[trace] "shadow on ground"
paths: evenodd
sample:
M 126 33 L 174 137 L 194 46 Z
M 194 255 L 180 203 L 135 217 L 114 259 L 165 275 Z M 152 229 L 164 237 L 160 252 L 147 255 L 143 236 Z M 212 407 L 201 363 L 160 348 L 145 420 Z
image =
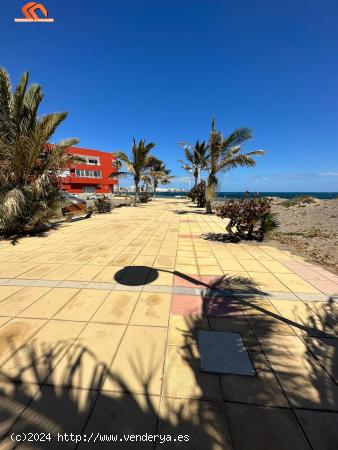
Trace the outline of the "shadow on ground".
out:
M 102 362 L 95 352 L 78 342 L 61 341 L 52 346 L 31 343 L 24 346 L 14 355 L 10 371 L 3 366 L 0 372 L 0 435 L 4 440 L 4 447 L 13 448 L 9 433 L 52 433 L 54 440 L 57 433 L 102 434 L 102 435 L 157 434 L 173 439 L 180 435 L 189 435 L 189 442 L 180 443 L 169 441 L 165 444 L 141 442 L 125 444 L 119 443 L 118 447 L 216 449 L 284 449 L 337 448 L 337 398 L 337 306 L 334 301 L 306 303 L 289 301 L 278 304 L 270 302 L 253 281 L 242 277 L 220 277 L 207 281 L 175 271 L 164 270 L 201 289 L 201 315 L 172 315 L 170 319 L 167 361 L 164 371 L 161 412 L 159 408 L 159 396 L 154 394 L 152 387 L 154 378 L 163 368 L 143 362 L 142 342 L 134 342 L 140 349 L 138 357 L 129 357 L 129 368 L 118 375 L 107 362 Z M 197 330 L 227 331 L 240 333 L 256 371 L 255 377 L 201 373 L 197 341 Z M 133 286 L 131 277 L 135 275 L 138 281 L 156 279 L 159 272 L 149 267 L 127 266 L 118 277 L 118 282 Z M 32 442 L 29 448 L 74 448 L 74 442 Z M 77 448 L 99 448 L 113 445 L 100 442 L 80 443 Z M 137 379 L 138 389 L 131 387 L 131 378 Z
M 181 435 L 185 448 L 230 448 L 229 437 L 225 431 L 227 426 L 225 413 L 219 414 L 220 405 L 207 402 L 181 401 L 163 402 L 161 418 L 159 421 L 159 397 L 151 394 L 151 385 L 156 367 L 144 368 L 141 360 L 130 361 L 133 371 L 133 377 L 138 379 L 140 386 L 140 394 L 130 393 L 127 374 L 123 377 L 118 376 L 111 371 L 108 365 L 99 361 L 94 353 L 79 343 L 69 349 L 70 342 L 62 341 L 48 348 L 34 344 L 24 346 L 16 356 L 16 369 L 10 373 L 3 369 L 0 373 L 1 384 L 0 397 L 0 436 L 5 449 L 14 447 L 10 439 L 10 434 L 35 433 L 51 434 L 52 441 L 31 442 L 28 448 L 75 448 L 75 442 L 56 442 L 58 433 L 91 434 L 118 435 L 118 448 L 155 448 L 155 444 L 147 442 L 134 442 L 126 444 L 119 441 L 124 435 L 139 434 L 144 438 L 145 434 L 159 434 L 158 443 L 161 448 L 180 448 L 182 444 L 171 441 Z M 80 443 L 78 448 L 102 448 L 113 444 L 99 440 L 95 443 Z M 61 371 L 52 372 L 65 354 L 66 363 Z M 114 392 L 101 390 L 104 382 L 114 384 Z M 191 417 L 191 408 L 195 413 Z

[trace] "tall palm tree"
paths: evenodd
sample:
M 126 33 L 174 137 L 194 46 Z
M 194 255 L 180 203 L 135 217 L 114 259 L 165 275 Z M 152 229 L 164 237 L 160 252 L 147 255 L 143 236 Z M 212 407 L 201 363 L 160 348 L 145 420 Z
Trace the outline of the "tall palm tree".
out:
M 180 144 L 183 146 L 185 156 L 187 163 L 181 160 L 178 161 L 183 169 L 193 174 L 194 178 L 194 188 L 200 183 L 201 179 L 201 171 L 206 168 L 206 161 L 208 157 L 209 151 L 209 145 L 205 141 L 201 142 L 197 141 L 192 149 L 191 145 L 184 143 Z
M 152 165 L 150 169 L 149 175 L 148 175 L 151 186 L 152 184 L 153 190 L 153 196 L 155 199 L 157 189 L 159 184 L 169 184 L 172 177 L 171 175 L 170 177 L 171 170 L 167 169 L 163 161 L 159 160 L 155 160 Z
M 261 150 L 252 151 L 244 154 L 242 152 L 242 144 L 251 139 L 252 137 L 252 130 L 248 128 L 240 128 L 235 130 L 225 138 L 223 136 L 215 127 L 215 122 L 213 118 L 209 141 L 209 156 L 207 160 L 207 166 L 208 176 L 206 188 L 206 214 L 212 214 L 212 201 L 215 195 L 218 183 L 217 173 L 224 172 L 239 166 L 244 167 L 250 167 L 255 166 L 256 162 L 253 156 L 263 155 L 265 151 Z
M 141 181 L 143 181 L 150 171 L 152 165 L 156 159 L 154 156 L 150 155 L 150 151 L 156 146 L 153 142 L 146 145 L 145 140 L 141 140 L 137 144 L 134 138 L 133 141 L 132 150 L 130 159 L 122 150 L 115 153 L 116 161 L 115 167 L 117 168 L 117 172 L 111 173 L 110 178 L 117 178 L 128 175 L 132 175 L 135 185 L 135 189 L 134 206 L 137 206 L 137 201 L 139 190 L 139 185 Z M 119 168 L 121 163 L 126 167 L 126 171 L 121 171 Z
M 27 72 L 23 74 L 17 87 L 12 91 L 9 75 L 4 68 L 0 68 L 0 228 L 5 232 L 14 231 L 31 230 L 45 224 L 55 215 L 58 196 L 57 175 L 75 159 L 67 153 L 67 148 L 80 142 L 76 139 L 66 139 L 55 145 L 50 145 L 49 143 L 57 128 L 67 117 L 67 112 L 53 113 L 38 117 L 38 110 L 43 97 L 41 86 L 37 84 L 28 85 L 29 76 Z

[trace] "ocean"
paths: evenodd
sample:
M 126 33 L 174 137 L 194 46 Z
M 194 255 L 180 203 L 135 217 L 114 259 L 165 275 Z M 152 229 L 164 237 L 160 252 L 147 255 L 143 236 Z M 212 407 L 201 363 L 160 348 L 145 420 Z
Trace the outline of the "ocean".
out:
M 257 194 L 262 197 L 278 197 L 288 199 L 304 195 L 313 197 L 319 199 L 331 199 L 338 198 L 338 192 L 261 192 L 255 193 L 251 192 L 250 195 Z M 216 198 L 233 198 L 237 199 L 243 197 L 244 192 L 219 192 L 216 194 Z M 185 196 L 188 192 L 160 192 L 156 194 L 156 197 L 161 198 L 165 198 L 179 196 Z

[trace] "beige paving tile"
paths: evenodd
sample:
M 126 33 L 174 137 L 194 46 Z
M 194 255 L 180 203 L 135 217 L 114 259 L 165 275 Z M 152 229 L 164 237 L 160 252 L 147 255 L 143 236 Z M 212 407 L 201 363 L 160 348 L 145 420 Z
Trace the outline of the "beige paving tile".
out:
M 277 272 L 276 277 L 280 280 L 291 290 L 295 292 L 317 293 L 321 292 L 320 291 L 297 275 L 295 274 L 284 274 L 278 273 Z
M 96 265 L 105 266 L 107 265 L 111 262 L 114 257 L 115 256 L 110 253 L 108 254 L 100 254 L 94 257 L 91 262 L 92 265 Z
M 57 269 L 61 265 L 53 264 L 41 264 L 32 269 L 28 270 L 21 274 L 18 278 L 29 279 L 39 279 L 45 276 L 45 275 L 53 270 Z
M 338 402 L 338 387 L 330 376 L 314 358 L 300 338 L 295 336 L 280 336 L 278 340 L 271 337 L 260 337 L 259 339 L 265 353 L 280 383 L 292 406 L 298 408 L 309 408 L 319 410 L 327 410 L 336 411 Z
M 308 337 L 303 339 L 309 352 L 319 361 L 322 366 L 331 377 L 338 385 L 338 367 L 336 362 L 338 351 L 338 339 L 335 337 L 330 337 L 316 338 Z
M 216 258 L 210 257 L 197 257 L 197 262 L 199 266 L 218 266 L 218 262 Z
M 130 324 L 133 325 L 141 325 L 164 326 L 168 326 L 169 314 L 171 298 L 171 294 L 151 293 L 142 293 L 140 296 L 135 309 L 132 316 Z
M 185 399 L 163 398 L 161 402 L 161 407 L 159 427 L 159 433 L 163 435 L 168 435 L 177 436 L 178 434 L 188 437 L 189 441 L 182 443 L 182 446 L 195 449 L 220 449 L 229 450 L 233 448 L 231 442 L 231 437 L 226 415 L 224 404 L 220 403 Z M 173 442 L 168 442 L 160 445 L 166 448 L 173 448 Z
M 279 262 L 277 261 L 272 261 L 274 260 L 268 261 L 264 260 L 260 263 L 264 266 L 270 271 L 273 273 L 293 273 L 288 268 Z
M 101 392 L 99 398 L 84 432 L 87 435 L 100 433 L 103 435 L 120 434 L 131 435 L 155 435 L 157 431 L 157 427 L 160 397 L 157 396 L 124 394 L 115 392 Z M 130 445 L 140 448 L 153 448 L 154 443 L 146 442 L 134 442 Z M 88 448 L 88 444 L 79 445 L 79 449 L 83 449 Z
M 296 335 L 288 322 L 268 300 L 252 297 L 254 298 L 244 298 L 240 299 L 240 305 L 243 312 L 256 335 Z
M 140 294 L 139 292 L 132 292 L 124 291 L 122 292 L 111 292 L 98 310 L 91 320 L 92 322 L 113 323 L 128 324 Z
M 57 268 L 47 273 L 47 274 L 42 277 L 42 279 L 55 280 L 59 280 L 61 281 L 67 279 L 67 277 L 75 272 L 79 269 L 79 265 L 73 264 L 63 264 Z
M 7 252 L 1 251 L 0 254 L 0 262 L 8 262 L 11 258 L 15 257 L 14 256 L 12 252 Z M 22 257 L 24 254 L 23 252 Z M 28 255 L 31 256 L 31 254 Z
M 256 272 L 248 272 L 249 274 L 252 278 L 259 286 L 262 290 L 269 292 L 269 291 L 284 292 L 290 292 L 290 290 L 277 278 L 273 274 Z
M 175 264 L 175 258 L 173 255 L 172 257 L 168 256 L 158 256 L 155 261 L 154 264 L 155 267 L 174 268 Z
M 174 278 L 174 270 L 172 269 L 159 269 L 157 273 L 157 277 L 154 281 L 147 282 L 148 285 L 161 286 L 172 286 Z
M 49 262 L 54 263 L 60 263 L 64 264 L 67 263 L 73 259 L 74 259 L 74 254 L 70 252 L 71 253 L 56 253 L 54 254 L 55 256 L 49 260 Z
M 79 255 L 72 259 L 72 264 L 86 264 L 91 263 L 91 262 L 96 256 L 97 255 L 90 253 L 89 254 L 83 253 L 79 254 Z
M 222 395 L 219 384 L 217 375 L 208 373 L 204 373 L 200 371 L 200 357 L 198 349 L 196 345 L 191 345 L 183 347 L 168 346 L 166 360 L 163 382 L 163 395 L 169 397 L 197 399 L 222 400 Z
M 241 259 L 243 260 L 240 260 L 240 263 L 246 271 L 259 272 L 269 272 L 269 270 L 262 264 L 258 261 L 255 259 L 245 260 Z
M 110 264 L 116 266 L 126 266 L 132 263 L 135 258 L 135 255 L 131 254 L 122 254 L 113 258 Z
M 221 268 L 225 271 L 245 271 L 244 267 L 235 259 L 220 259 L 219 257 L 219 264 Z
M 102 385 L 108 373 L 110 365 L 118 348 L 120 341 L 125 330 L 125 325 L 109 324 L 102 324 L 90 323 L 83 330 L 73 346 L 69 351 L 62 359 L 48 379 L 46 383 L 60 386 L 61 385 L 90 389 L 97 389 Z
M 148 242 L 141 250 L 142 255 L 155 256 L 157 255 L 160 250 L 160 245 L 152 245 L 151 241 L 150 243 Z
M 31 259 L 27 260 L 28 261 L 31 263 L 35 263 L 35 265 L 40 264 L 51 262 L 49 261 L 54 258 L 55 254 L 54 253 L 46 252 L 44 253 L 40 252 L 42 253 L 37 253 L 33 255 L 32 255 Z
M 25 345 L 21 350 L 1 367 L 2 374 L 14 379 L 20 376 L 20 381 L 30 383 L 42 383 L 54 368 L 84 327 L 86 324 L 79 322 L 72 322 L 50 321 L 39 330 Z
M 19 347 L 20 347 L 32 337 L 47 321 L 36 319 L 23 319 L 15 318 L 0 328 L 0 363 L 4 362 L 8 358 L 17 351 Z
M 170 318 L 168 334 L 168 345 L 183 346 L 197 343 L 197 330 L 209 330 L 208 319 L 200 316 L 195 315 L 187 316 L 171 315 Z
M 214 266 L 210 265 L 208 266 L 199 266 L 198 268 L 200 276 L 201 275 L 223 275 L 223 272 L 219 266 Z
M 337 413 L 332 413 L 320 411 L 313 411 L 296 409 L 295 413 L 313 449 L 317 449 L 330 450 L 338 447 L 338 438 L 337 434 L 338 424 L 338 417 Z
M 4 325 L 6 323 L 10 321 L 12 319 L 9 317 L 0 317 L 0 327 Z
M 300 336 L 320 336 L 326 333 L 334 336 L 335 332 L 326 321 L 325 315 L 321 316 L 318 312 L 318 315 L 309 305 L 299 301 L 270 300 L 271 302 L 281 315 L 288 320 L 295 333 Z
M 108 377 L 103 387 L 103 390 L 120 391 L 129 391 L 133 393 L 146 393 L 149 395 L 161 395 L 162 375 L 165 353 L 165 346 L 167 331 L 165 328 L 136 326 L 129 326 L 124 336 L 111 368 L 111 372 L 114 378 Z
M 226 406 L 228 413 L 233 441 L 236 450 L 261 450 L 265 449 L 274 450 L 289 450 L 293 449 L 304 450 L 311 450 L 296 419 L 291 410 L 277 408 L 238 404 L 227 404 Z
M 55 315 L 55 319 L 65 320 L 84 321 L 88 321 L 100 307 L 109 292 L 108 290 L 86 289 L 82 290 L 73 298 Z
M 50 291 L 45 295 L 20 313 L 20 316 L 30 318 L 44 318 L 48 319 L 53 317 L 67 302 L 79 292 L 79 289 L 67 288 L 55 288 Z
M 192 249 L 191 251 L 187 250 L 178 250 L 177 253 L 177 257 L 180 258 L 195 258 L 195 253 Z
M 154 262 L 155 257 L 154 256 L 144 255 L 139 255 L 133 260 L 132 265 L 143 266 L 152 266 L 152 265 Z
M 251 361 L 256 372 L 255 377 L 226 374 L 221 376 L 221 383 L 225 400 L 233 402 L 245 403 L 268 406 L 288 407 L 288 402 L 267 360 L 262 352 L 250 352 Z
M 95 282 L 103 282 L 116 283 L 115 277 L 116 273 L 117 273 L 123 269 L 123 267 L 117 266 L 107 266 L 99 273 L 98 274 L 94 279 Z
M 293 257 L 292 257 L 286 253 L 282 252 L 279 252 L 274 250 L 272 251 L 268 251 L 266 252 L 276 260 L 279 261 L 292 261 L 294 260 Z
M 213 252 L 210 250 L 211 251 L 198 250 L 196 249 L 195 251 L 197 259 L 198 258 L 209 258 L 214 256 Z
M 197 263 L 196 258 L 194 257 L 178 256 L 176 259 L 176 265 L 196 265 Z
M 186 274 L 198 274 L 198 270 L 196 265 L 182 265 L 176 264 L 175 269 L 176 272 L 180 272 Z
M 66 433 L 70 437 L 71 433 L 81 434 L 99 392 L 72 388 L 67 388 L 56 386 L 40 386 L 37 391 L 31 403 L 11 430 L 14 434 L 26 433 L 26 437 L 31 433 L 37 436 L 44 436 L 40 433 L 46 433 L 50 432 L 53 440 L 58 438 L 58 433 L 66 438 Z M 40 417 L 44 417 L 44 421 L 38 421 L 34 420 L 38 410 Z M 71 447 L 69 440 L 68 445 L 65 440 L 60 442 L 60 446 L 64 446 Z M 32 446 L 26 446 L 20 445 L 20 448 L 32 448 Z M 42 444 L 46 447 L 48 440 Z M 9 438 L 9 444 L 11 443 Z
M 32 264 L 14 263 L 6 263 L 2 262 L 4 263 L 0 263 L 0 278 L 15 278 L 32 268 Z M 34 266 L 36 265 L 35 263 Z
M 67 278 L 68 280 L 79 281 L 90 281 L 94 279 L 101 271 L 101 267 L 94 265 L 87 265 L 82 267 L 74 273 Z
M 15 293 L 11 296 L 1 302 L 1 314 L 14 317 L 41 297 L 47 293 L 51 289 L 42 287 L 27 287 Z
M 13 442 L 9 436 L 5 437 L 12 428 L 14 424 L 24 411 L 24 410 L 31 400 L 36 394 L 39 388 L 37 385 L 27 384 L 17 384 L 10 382 L 6 382 L 0 381 L 0 402 L 1 420 L 0 437 L 1 441 L 0 444 L 1 450 L 13 449 Z
M 19 286 L 0 286 L 0 302 L 10 296 L 23 289 L 23 287 Z

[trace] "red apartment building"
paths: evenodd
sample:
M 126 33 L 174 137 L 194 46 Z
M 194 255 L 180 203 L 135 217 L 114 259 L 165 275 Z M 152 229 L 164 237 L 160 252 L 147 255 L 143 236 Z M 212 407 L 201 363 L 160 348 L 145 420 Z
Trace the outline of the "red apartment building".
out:
M 61 174 L 61 189 L 70 193 L 99 193 L 106 194 L 114 192 L 114 186 L 119 183 L 117 180 L 108 178 L 110 174 L 117 170 L 112 166 L 115 159 L 111 154 L 101 151 L 76 147 L 70 147 L 68 150 L 70 154 L 81 156 L 86 162 L 77 163 L 72 166 Z

